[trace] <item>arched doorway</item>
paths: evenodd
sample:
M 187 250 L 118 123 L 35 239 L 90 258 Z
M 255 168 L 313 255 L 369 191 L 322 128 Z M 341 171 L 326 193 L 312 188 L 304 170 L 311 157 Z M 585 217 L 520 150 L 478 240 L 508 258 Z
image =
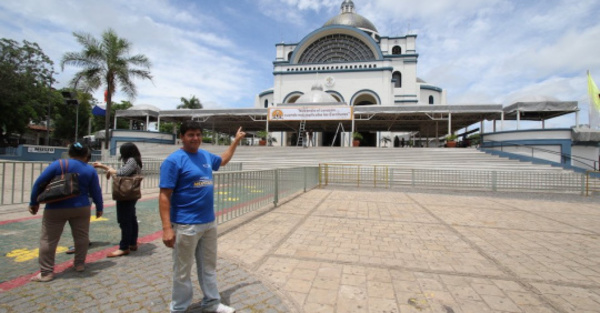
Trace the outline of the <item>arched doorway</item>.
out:
M 367 105 L 371 105 L 378 104 L 379 102 L 376 94 L 374 94 L 371 92 L 363 92 L 359 93 L 354 97 L 352 105 L 356 106 Z M 375 147 L 377 146 L 377 132 L 364 131 L 364 132 L 358 128 L 354 130 L 361 134 L 363 138 L 360 143 L 360 146 Z

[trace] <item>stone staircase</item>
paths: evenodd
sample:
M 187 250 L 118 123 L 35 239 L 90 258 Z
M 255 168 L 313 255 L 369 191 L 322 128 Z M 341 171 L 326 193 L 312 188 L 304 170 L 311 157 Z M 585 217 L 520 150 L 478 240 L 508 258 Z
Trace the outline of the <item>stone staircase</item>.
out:
M 536 164 L 503 158 L 484 153 L 472 148 L 382 148 L 360 147 L 355 148 L 333 147 L 312 147 L 308 148 L 294 147 L 244 146 L 239 146 L 232 161 L 243 163 L 243 170 L 256 170 L 305 166 L 317 166 L 324 163 L 378 165 L 388 165 L 392 167 L 406 169 L 466 170 L 495 171 L 531 171 L 570 172 L 560 168 L 542 164 Z M 167 155 L 180 148 L 179 146 L 170 145 L 146 144 L 139 147 L 144 158 L 153 159 L 164 159 Z M 226 150 L 228 146 L 218 146 L 204 143 L 201 148 L 219 155 Z

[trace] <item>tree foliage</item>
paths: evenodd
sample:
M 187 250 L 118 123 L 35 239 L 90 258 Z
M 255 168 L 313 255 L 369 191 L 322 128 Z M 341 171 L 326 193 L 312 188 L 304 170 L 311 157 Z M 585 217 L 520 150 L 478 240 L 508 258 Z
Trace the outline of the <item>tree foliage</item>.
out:
M 86 33 L 72 33 L 83 48 L 81 52 L 69 52 L 64 55 L 61 62 L 62 70 L 66 65 L 82 68 L 75 76 L 70 83 L 74 86 L 80 85 L 90 91 L 102 87 L 107 91 L 106 102 L 106 112 L 104 125 L 106 133 L 110 124 L 112 109 L 112 97 L 118 88 L 132 99 L 136 97 L 137 91 L 133 79 L 138 78 L 152 80 L 150 72 L 151 63 L 145 55 L 141 54 L 130 56 L 131 44 L 128 40 L 119 37 L 111 28 L 102 33 L 101 39 L 99 40 Z M 109 140 L 105 140 L 105 147 L 107 150 Z
M 193 95 L 190 99 L 186 99 L 185 97 L 181 97 L 181 104 L 177 106 L 177 109 L 202 109 L 203 107 L 202 103 L 200 101 L 197 97 Z
M 174 129 L 178 130 L 180 125 L 180 123 L 166 122 L 161 122 L 159 126 L 159 132 L 168 133 L 173 133 Z
M 0 116 L 0 146 L 7 146 L 10 134 L 17 134 L 22 135 L 30 122 L 39 122 L 45 120 L 48 110 L 48 105 L 57 100 L 50 89 L 54 81 L 53 76 L 54 70 L 52 61 L 36 43 L 29 42 L 24 40 L 21 44 L 11 39 L 1 38 L 0 43 L 0 112 L 4 112 Z
M 73 90 L 63 89 L 61 91 L 70 91 L 80 103 L 77 105 L 67 104 L 59 93 L 58 95 L 62 101 L 54 106 L 52 117 L 54 130 L 53 133 L 53 138 L 66 143 L 75 141 L 75 131 L 77 128 L 77 137 L 79 141 L 83 136 L 87 135 L 91 114 L 91 110 L 96 101 L 90 93 L 80 92 L 74 92 Z

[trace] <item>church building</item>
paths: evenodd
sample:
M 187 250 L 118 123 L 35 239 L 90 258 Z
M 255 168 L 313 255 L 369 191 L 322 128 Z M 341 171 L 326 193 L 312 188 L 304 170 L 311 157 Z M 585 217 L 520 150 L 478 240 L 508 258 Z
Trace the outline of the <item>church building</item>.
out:
M 446 105 L 446 94 L 442 88 L 428 84 L 417 76 L 418 54 L 416 48 L 417 34 L 409 34 L 399 37 L 381 36 L 373 23 L 357 13 L 353 0 L 344 0 L 339 14 L 326 22 L 319 28 L 308 34 L 299 43 L 284 43 L 276 44 L 276 58 L 274 62 L 274 87 L 260 93 L 254 105 L 258 108 L 268 108 L 295 105 L 299 106 L 314 103 L 345 105 L 353 107 L 360 106 L 413 106 Z M 341 137 L 337 130 L 333 132 L 324 132 L 316 134 L 317 144 L 325 146 L 346 144 L 345 140 L 333 142 L 334 138 Z M 362 132 L 364 145 L 377 146 L 378 139 L 382 136 L 381 132 Z M 276 137 L 284 138 L 280 145 L 297 145 L 298 132 L 286 132 Z M 309 130 L 310 124 L 305 129 Z

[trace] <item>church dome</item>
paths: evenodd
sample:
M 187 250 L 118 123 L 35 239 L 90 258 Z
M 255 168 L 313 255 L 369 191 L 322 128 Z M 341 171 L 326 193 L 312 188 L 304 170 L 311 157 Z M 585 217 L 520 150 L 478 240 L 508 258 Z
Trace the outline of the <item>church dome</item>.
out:
M 333 96 L 323 91 L 322 85 L 315 83 L 312 87 L 310 92 L 302 95 L 294 102 L 299 104 L 320 103 L 331 103 L 338 102 Z
M 342 25 L 349 26 L 361 29 L 370 31 L 375 33 L 379 33 L 374 25 L 374 24 L 364 17 L 356 13 L 354 9 L 354 4 L 352 0 L 344 0 L 341 6 L 341 13 L 338 15 L 332 18 L 323 25 L 323 27 L 335 25 Z

